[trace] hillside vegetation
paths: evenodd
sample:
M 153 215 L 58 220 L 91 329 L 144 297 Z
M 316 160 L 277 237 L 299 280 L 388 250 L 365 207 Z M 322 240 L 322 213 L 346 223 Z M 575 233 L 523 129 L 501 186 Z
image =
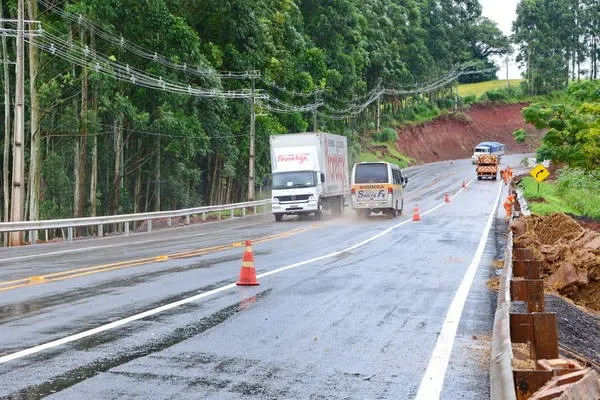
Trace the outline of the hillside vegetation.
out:
M 26 0 L 26 19 L 41 21 L 42 32 L 26 46 L 26 103 L 22 195 L 24 219 L 43 219 L 149 211 L 245 200 L 248 192 L 251 104 L 255 104 L 255 188 L 260 192 L 269 186 L 269 135 L 313 130 L 313 111 L 318 109 L 316 129 L 347 135 L 354 160 L 359 156 L 364 133 L 374 129 L 376 98 L 381 106 L 382 126 L 390 126 L 419 115 L 417 107 L 445 109 L 452 105 L 451 83 L 459 72 L 461 82 L 490 79 L 496 74 L 489 57 L 507 52 L 508 41 L 495 24 L 481 15 L 481 6 L 477 0 L 446 1 L 420 0 L 338 0 L 330 3 L 311 0 L 117 0 L 78 0 L 66 2 Z M 9 216 L 12 176 L 12 112 L 9 108 L 2 134 L 3 189 L 1 193 L 3 220 Z M 1 2 L 4 18 L 17 18 L 16 1 Z M 2 84 L 14 88 L 14 68 L 4 63 L 7 80 Z M 7 59 L 15 60 L 15 42 L 10 37 L 4 50 Z

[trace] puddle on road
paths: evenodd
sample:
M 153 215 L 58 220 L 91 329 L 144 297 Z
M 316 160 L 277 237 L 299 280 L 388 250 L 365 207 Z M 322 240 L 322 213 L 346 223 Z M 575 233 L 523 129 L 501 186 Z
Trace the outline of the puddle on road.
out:
M 131 361 L 169 348 L 219 325 L 235 315 L 243 311 L 271 293 L 272 289 L 268 289 L 223 309 L 201 320 L 197 323 L 176 329 L 173 333 L 148 344 L 134 348 L 126 354 L 120 353 L 114 357 L 96 361 L 54 377 L 49 381 L 23 389 L 6 397 L 10 398 L 34 400 L 59 392 L 94 376 Z M 102 339 L 89 339 L 84 347 L 89 349 L 106 343 L 106 338 Z M 113 340 L 118 340 L 122 335 L 111 335 Z M 71 350 L 73 348 L 68 348 L 59 353 Z M 38 358 L 40 363 L 44 358 L 43 356 Z M 152 319 L 145 319 L 141 321 L 147 321 Z M 58 352 L 51 356 L 57 356 Z

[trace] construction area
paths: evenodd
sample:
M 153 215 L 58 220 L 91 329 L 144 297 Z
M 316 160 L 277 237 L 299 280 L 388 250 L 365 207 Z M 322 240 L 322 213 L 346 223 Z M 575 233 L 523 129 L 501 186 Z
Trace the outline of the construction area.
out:
M 495 345 L 493 357 L 500 360 L 502 351 L 509 345 L 512 355 L 510 362 L 501 368 L 497 360 L 498 376 L 511 376 L 516 399 L 600 399 L 600 242 L 599 223 L 587 221 L 580 221 L 568 215 L 556 214 L 546 216 L 523 214 L 521 207 L 526 208 L 524 200 L 520 198 L 509 221 L 509 232 L 503 278 L 498 284 L 499 298 L 495 329 Z

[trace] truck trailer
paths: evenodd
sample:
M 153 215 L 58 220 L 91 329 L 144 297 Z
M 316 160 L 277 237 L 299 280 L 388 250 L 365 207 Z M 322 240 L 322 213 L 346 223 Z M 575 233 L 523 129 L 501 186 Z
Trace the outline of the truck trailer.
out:
M 330 209 L 334 215 L 341 215 L 344 210 L 345 197 L 349 195 L 349 176 L 347 142 L 346 137 L 327 133 L 306 133 L 275 135 L 270 137 L 271 166 L 272 170 L 272 211 L 277 222 L 281 221 L 284 215 L 301 215 L 314 214 L 317 219 L 321 218 L 324 210 Z

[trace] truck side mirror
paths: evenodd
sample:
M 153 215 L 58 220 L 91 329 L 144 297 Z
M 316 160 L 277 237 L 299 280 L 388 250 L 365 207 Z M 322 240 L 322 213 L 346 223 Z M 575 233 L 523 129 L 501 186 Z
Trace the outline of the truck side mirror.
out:
M 321 178 L 321 182 L 324 183 L 325 183 L 325 174 L 323 173 L 320 174 Z

